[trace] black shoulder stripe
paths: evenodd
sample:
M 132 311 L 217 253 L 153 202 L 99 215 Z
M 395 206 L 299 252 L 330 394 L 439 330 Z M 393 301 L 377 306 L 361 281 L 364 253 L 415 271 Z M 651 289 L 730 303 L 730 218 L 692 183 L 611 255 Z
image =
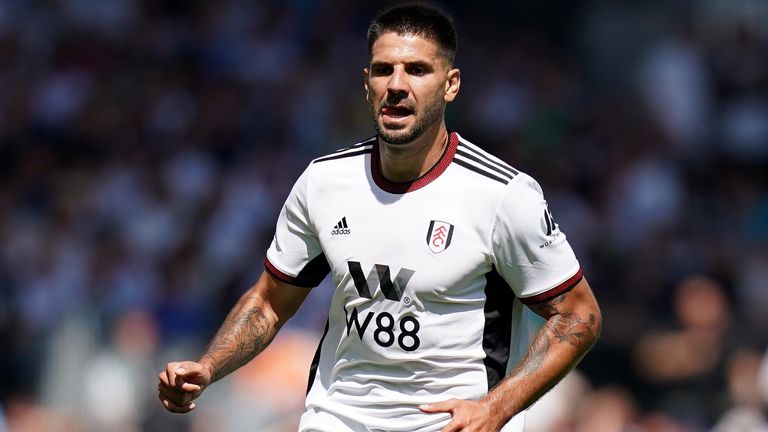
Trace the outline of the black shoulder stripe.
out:
M 503 177 L 509 180 L 511 180 L 514 176 L 498 167 L 487 162 L 487 161 L 466 152 L 459 148 L 456 153 L 458 155 L 471 160 L 492 170 L 496 172 Z
M 364 149 L 356 151 L 341 154 L 337 154 L 316 159 L 312 162 L 315 163 L 344 158 L 358 156 L 358 155 L 367 154 L 372 152 L 372 148 L 364 148 Z
M 459 147 L 464 150 L 471 153 L 489 163 L 497 167 L 502 170 L 506 171 L 509 175 L 514 176 L 519 174 L 519 171 L 518 171 L 509 165 L 504 162 L 494 158 L 480 149 L 472 147 L 466 144 L 460 142 Z
M 488 154 L 484 154 L 480 151 L 460 142 L 459 148 L 472 152 L 476 156 L 481 158 L 487 162 L 494 165 L 499 168 L 507 172 L 513 176 L 514 176 L 520 173 L 510 166 L 505 163 L 490 158 Z
M 470 164 L 464 161 L 454 158 L 453 162 L 468 169 L 481 175 L 506 185 L 509 183 L 509 180 L 499 177 L 484 170 L 476 166 Z
M 374 136 L 370 138 L 358 143 L 352 145 L 348 147 L 344 148 L 334 151 L 334 153 L 338 153 L 349 150 L 350 150 L 374 143 L 373 142 L 377 137 L 378 136 Z

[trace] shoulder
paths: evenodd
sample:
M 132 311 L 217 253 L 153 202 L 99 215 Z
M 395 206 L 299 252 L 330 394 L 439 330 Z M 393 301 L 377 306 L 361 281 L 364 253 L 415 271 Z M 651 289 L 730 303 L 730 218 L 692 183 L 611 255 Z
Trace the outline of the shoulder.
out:
M 477 145 L 456 134 L 458 141 L 453 162 L 474 174 L 474 178 L 479 181 L 487 180 L 502 185 L 508 185 L 516 180 L 522 173 L 511 165 Z
M 475 144 L 459 136 L 454 162 L 466 169 L 471 176 L 472 181 L 483 185 L 483 189 L 488 191 L 492 196 L 496 197 L 496 213 L 506 218 L 529 218 L 534 214 L 538 215 L 546 206 L 543 191 L 537 180 L 530 175 L 514 167 L 505 161 Z
M 507 187 L 498 204 L 495 215 L 496 235 L 503 232 L 526 236 L 532 233 L 536 238 L 543 233 L 551 234 L 556 226 L 549 211 L 547 202 L 540 184 L 531 176 L 521 172 L 515 178 Z M 545 243 L 544 239 L 540 243 Z
M 311 166 L 321 164 L 325 162 L 336 161 L 341 161 L 347 159 L 352 159 L 361 157 L 372 152 L 372 149 L 377 137 L 373 136 L 365 140 L 356 143 L 352 145 L 338 150 L 332 153 L 314 159 L 310 164 Z
M 367 164 L 364 162 L 371 153 L 376 138 L 375 136 L 326 155 L 315 158 L 308 165 L 296 183 L 298 188 L 309 194 L 315 193 L 320 190 L 326 190 L 330 188 L 337 188 L 351 182 L 360 181 L 360 178 L 365 176 Z

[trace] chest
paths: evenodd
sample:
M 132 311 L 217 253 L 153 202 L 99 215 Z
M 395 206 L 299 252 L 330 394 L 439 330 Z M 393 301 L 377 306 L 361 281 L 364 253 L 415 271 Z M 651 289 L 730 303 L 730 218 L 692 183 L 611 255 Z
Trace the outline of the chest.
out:
M 461 191 L 436 188 L 401 195 L 379 194 L 364 188 L 326 191 L 320 199 L 315 199 L 311 214 L 314 225 L 337 287 L 354 297 L 364 299 L 382 299 L 400 301 L 411 299 L 437 303 L 448 299 L 465 298 L 469 299 L 476 295 L 477 280 L 490 270 L 490 238 L 493 216 L 491 207 Z

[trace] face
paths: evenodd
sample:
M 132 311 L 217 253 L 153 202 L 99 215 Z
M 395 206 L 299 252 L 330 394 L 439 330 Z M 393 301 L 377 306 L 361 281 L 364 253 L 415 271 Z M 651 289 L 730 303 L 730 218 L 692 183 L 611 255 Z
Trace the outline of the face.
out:
M 446 104 L 454 100 L 459 88 L 459 70 L 451 68 L 440 53 L 438 45 L 427 39 L 414 35 L 399 35 L 391 31 L 382 35 L 373 43 L 370 67 L 365 69 L 365 88 L 374 123 L 381 138 L 392 144 L 404 144 L 412 142 L 433 126 L 442 122 Z

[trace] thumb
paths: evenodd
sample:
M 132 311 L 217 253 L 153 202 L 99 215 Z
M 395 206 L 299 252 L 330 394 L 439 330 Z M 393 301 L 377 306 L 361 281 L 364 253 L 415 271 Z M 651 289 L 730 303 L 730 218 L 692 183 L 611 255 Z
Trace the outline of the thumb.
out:
M 422 411 L 428 413 L 434 413 L 445 412 L 452 413 L 456 406 L 457 399 L 450 399 L 450 400 L 439 402 L 419 405 L 418 408 Z
M 195 391 L 200 390 L 207 384 L 207 380 L 201 365 L 194 363 L 185 363 L 174 370 L 177 379 L 181 381 L 180 386 L 184 391 Z
M 175 373 L 177 376 L 184 377 L 187 381 L 196 379 L 204 376 L 204 368 L 200 364 L 193 362 L 184 362 L 175 369 Z

